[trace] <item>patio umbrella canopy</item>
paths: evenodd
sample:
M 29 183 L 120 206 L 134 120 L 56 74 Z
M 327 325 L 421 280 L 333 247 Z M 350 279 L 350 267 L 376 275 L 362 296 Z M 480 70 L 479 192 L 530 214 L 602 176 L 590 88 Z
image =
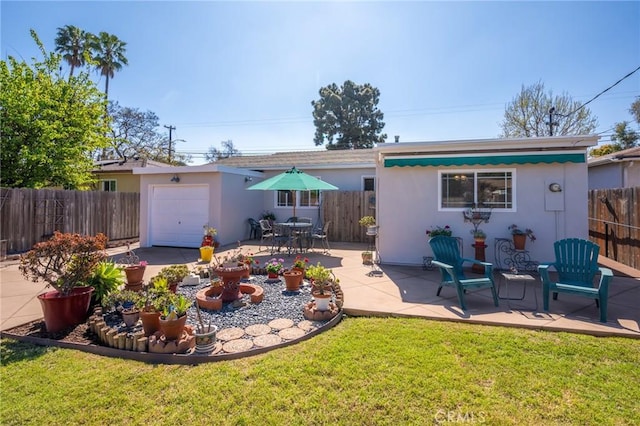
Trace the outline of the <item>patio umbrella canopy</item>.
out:
M 251 186 L 246 189 L 250 190 L 274 190 L 297 191 L 320 190 L 338 190 L 339 188 L 305 173 L 293 167 L 292 169 L 272 177 L 264 181 Z M 294 192 L 293 215 L 294 217 L 296 205 L 295 200 L 295 192 Z

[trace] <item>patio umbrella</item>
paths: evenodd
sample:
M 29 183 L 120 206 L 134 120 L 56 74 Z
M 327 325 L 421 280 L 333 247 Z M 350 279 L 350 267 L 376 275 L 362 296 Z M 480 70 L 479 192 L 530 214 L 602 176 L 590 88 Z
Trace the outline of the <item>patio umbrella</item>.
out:
M 293 216 L 296 216 L 295 211 L 296 206 L 295 197 L 295 191 L 322 190 L 337 190 L 340 188 L 316 178 L 293 167 L 292 169 L 272 177 L 264 181 L 251 186 L 246 189 L 251 190 L 278 190 L 293 191 Z

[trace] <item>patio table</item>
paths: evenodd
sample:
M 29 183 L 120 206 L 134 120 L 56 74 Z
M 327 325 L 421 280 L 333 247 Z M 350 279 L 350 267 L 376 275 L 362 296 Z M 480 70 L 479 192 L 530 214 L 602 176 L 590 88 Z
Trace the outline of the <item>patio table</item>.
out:
M 511 308 L 510 301 L 515 300 L 524 300 L 526 293 L 526 288 L 528 283 L 536 284 L 537 280 L 533 276 L 529 274 L 517 273 L 512 273 L 502 272 L 501 275 L 504 279 L 506 295 L 505 297 L 500 297 L 500 287 L 498 293 L 498 298 L 506 301 Z M 523 291 L 521 297 L 509 297 L 509 282 L 515 282 L 519 281 L 523 283 Z M 534 292 L 535 304 L 535 309 L 534 313 L 538 311 L 538 305 L 537 294 L 534 287 L 533 292 Z
M 284 222 L 275 224 L 282 227 L 282 228 L 287 230 L 288 237 L 286 242 L 289 254 L 295 250 L 294 244 L 296 239 L 298 242 L 298 248 L 299 252 L 303 252 L 302 241 L 303 237 L 307 242 L 307 250 L 309 246 L 308 242 L 309 230 L 312 228 L 313 224 L 306 222 Z

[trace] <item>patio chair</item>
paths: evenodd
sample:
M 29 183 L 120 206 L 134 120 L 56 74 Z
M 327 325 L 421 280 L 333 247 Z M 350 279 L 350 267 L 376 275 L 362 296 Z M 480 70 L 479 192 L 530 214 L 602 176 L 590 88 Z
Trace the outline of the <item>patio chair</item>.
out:
M 248 221 L 250 228 L 250 232 L 249 239 L 257 239 L 259 234 L 261 234 L 261 226 L 258 221 L 252 218 L 249 218 Z
M 259 246 L 259 252 L 264 242 L 273 242 L 274 234 L 273 228 L 268 220 L 263 219 L 259 221 L 261 232 L 261 236 Z
M 296 236 L 292 232 L 291 228 L 287 226 L 276 224 L 274 224 L 273 228 L 273 232 L 271 252 L 272 256 L 276 251 L 279 252 L 285 247 L 289 256 L 295 248 Z
M 312 243 L 311 249 L 315 249 L 315 241 L 318 240 L 322 243 L 323 251 L 326 254 L 330 249 L 328 238 L 328 231 L 331 221 L 327 221 L 322 228 L 317 229 L 313 231 L 311 235 Z
M 543 288 L 543 310 L 548 313 L 550 293 L 553 293 L 553 299 L 557 301 L 558 293 L 566 293 L 594 299 L 600 312 L 600 322 L 607 323 L 607 306 L 609 282 L 613 275 L 610 269 L 598 266 L 599 246 L 591 241 L 574 238 L 570 238 L 554 242 L 555 262 L 539 265 L 538 270 L 541 277 Z M 557 280 L 551 280 L 549 273 L 551 266 L 557 271 Z M 597 286 L 593 286 L 597 272 L 601 273 Z
M 467 310 L 464 297 L 465 292 L 469 289 L 490 288 L 493 298 L 495 306 L 499 306 L 497 293 L 492 273 L 492 264 L 473 259 L 463 258 L 460 255 L 458 240 L 455 238 L 447 236 L 437 236 L 429 239 L 429 244 L 433 251 L 435 260 L 432 261 L 432 265 L 439 267 L 441 272 L 442 279 L 437 291 L 438 297 L 443 287 L 452 287 L 456 289 L 460 305 L 463 310 Z M 481 265 L 484 269 L 484 276 L 479 278 L 467 278 L 464 273 L 463 266 L 466 263 Z

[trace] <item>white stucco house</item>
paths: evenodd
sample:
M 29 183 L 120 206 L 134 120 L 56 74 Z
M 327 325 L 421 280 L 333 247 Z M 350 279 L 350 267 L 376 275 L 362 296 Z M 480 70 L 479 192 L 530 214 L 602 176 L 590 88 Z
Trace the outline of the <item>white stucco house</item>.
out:
M 542 138 L 474 140 L 387 144 L 376 147 L 376 198 L 377 220 L 379 227 L 377 245 L 382 263 L 397 264 L 421 264 L 424 253 L 431 253 L 427 241 L 426 230 L 436 226 L 451 226 L 454 235 L 463 239 L 464 257 L 474 257 L 472 226 L 464 222 L 463 211 L 476 202 L 492 207 L 490 221 L 479 226 L 487 235 L 486 261 L 495 262 L 494 244 L 496 238 L 511 238 L 508 227 L 513 224 L 533 230 L 537 240 L 526 246 L 532 261 L 551 261 L 553 241 L 568 237 L 588 238 L 587 203 L 588 180 L 587 173 L 587 148 L 597 144 L 598 136 L 561 136 Z
M 159 246 L 198 247 L 202 237 L 202 225 L 208 224 L 219 229 L 218 239 L 223 245 L 248 238 L 247 218 L 260 218 L 265 209 L 274 212 L 282 221 L 293 214 L 291 198 L 276 191 L 247 191 L 249 186 L 294 167 L 345 190 L 376 190 L 376 216 L 379 227 L 376 245 L 382 263 L 420 265 L 430 252 L 425 231 L 433 227 L 449 225 L 456 236 L 463 238 L 464 257 L 473 257 L 471 224 L 464 222 L 462 212 L 477 202 L 491 207 L 490 221 L 479 226 L 487 235 L 486 261 L 495 263 L 495 239 L 511 239 L 508 227 L 512 224 L 533 230 L 537 240 L 526 247 L 531 260 L 542 262 L 551 260 L 553 241 L 568 237 L 588 238 L 587 204 L 588 200 L 587 149 L 597 144 L 598 136 L 560 136 L 541 138 L 473 140 L 382 144 L 372 149 L 348 151 L 320 151 L 232 157 L 208 165 L 150 169 L 134 169 L 133 173 L 140 175 L 141 216 L 140 223 L 140 243 L 142 247 Z M 312 193 L 305 197 L 296 196 L 296 215 L 319 219 L 319 201 Z
M 203 225 L 208 224 L 219 229 L 217 238 L 223 245 L 246 239 L 248 235 L 248 218 L 260 218 L 263 211 L 272 211 L 278 219 L 284 220 L 293 214 L 293 200 L 286 192 L 270 191 L 249 191 L 245 189 L 251 185 L 295 167 L 311 175 L 326 181 L 345 191 L 362 190 L 373 190 L 375 185 L 375 166 L 373 149 L 348 151 L 315 151 L 278 153 L 270 155 L 229 157 L 207 165 L 163 168 L 134 168 L 133 173 L 140 176 L 140 247 L 156 246 L 199 247 L 203 233 Z M 314 194 L 298 194 L 295 198 L 297 216 L 310 217 L 315 221 L 319 216 L 321 198 Z
M 622 188 L 635 187 L 640 186 L 640 147 L 636 147 L 597 157 L 589 158 L 588 163 L 588 185 L 589 189 L 599 189 Z

